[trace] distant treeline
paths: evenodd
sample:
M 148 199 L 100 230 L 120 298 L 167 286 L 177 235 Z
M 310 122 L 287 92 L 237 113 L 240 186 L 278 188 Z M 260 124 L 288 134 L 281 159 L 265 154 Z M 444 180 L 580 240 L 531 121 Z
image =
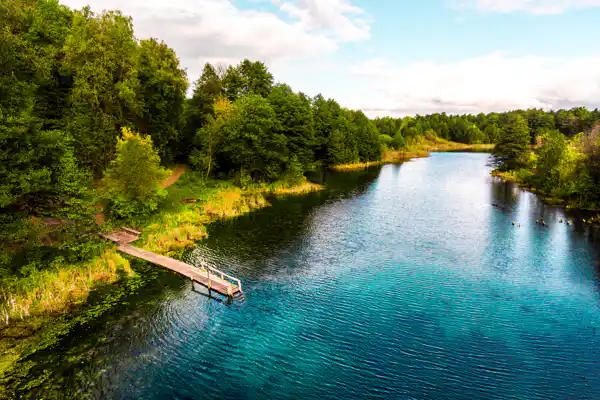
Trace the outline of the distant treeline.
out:
M 383 151 L 405 148 L 428 134 L 463 143 L 498 143 L 506 132 L 512 133 L 515 114 L 525 120 L 529 145 L 550 131 L 556 130 L 569 137 L 589 130 L 600 117 L 600 113 L 582 108 L 552 112 L 533 110 L 461 116 L 438 114 L 414 117 L 369 119 L 362 111 L 344 109 L 335 100 L 294 92 L 287 84 L 277 83 L 263 63 L 246 60 L 228 67 L 206 64 L 200 78 L 194 83 L 192 97 L 185 96 L 189 86 L 186 73 L 173 50 L 157 39 L 135 40 L 131 19 L 114 10 L 96 14 L 88 8 L 73 10 L 52 0 L 9 0 L 0 4 L 0 44 L 2 51 L 0 66 L 0 222 L 6 225 L 33 216 L 70 218 L 90 212 L 90 188 L 94 182 L 105 175 L 108 165 L 115 157 L 116 147 L 123 128 L 149 136 L 163 163 L 185 162 L 213 177 L 233 179 L 242 184 L 255 181 L 296 180 L 307 170 L 322 165 L 354 163 L 380 160 Z M 18 235 L 12 228 L 3 230 L 4 240 Z
M 600 111 L 596 109 L 592 111 L 584 107 L 577 107 L 569 110 L 546 111 L 539 109 L 518 110 L 500 113 L 494 112 L 486 114 L 482 113 L 475 115 L 448 115 L 444 113 L 440 113 L 423 116 L 409 117 L 395 119 L 390 117 L 378 118 L 374 121 L 381 133 L 393 137 L 399 131 L 404 138 L 411 138 L 423 135 L 429 131 L 441 138 L 462 143 L 497 143 L 502 135 L 505 128 L 513 122 L 512 117 L 519 114 L 527 124 L 531 144 L 536 144 L 536 138 L 549 131 L 556 130 L 569 137 L 574 137 L 577 133 L 590 131 L 596 122 L 600 121 Z

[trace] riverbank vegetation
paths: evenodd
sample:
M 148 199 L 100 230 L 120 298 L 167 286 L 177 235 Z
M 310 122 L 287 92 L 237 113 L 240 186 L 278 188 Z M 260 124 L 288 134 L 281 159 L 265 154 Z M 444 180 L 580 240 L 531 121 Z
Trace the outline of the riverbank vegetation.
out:
M 430 131 L 420 136 L 408 139 L 402 147 L 383 148 L 381 160 L 375 161 L 343 164 L 329 166 L 333 170 L 342 172 L 367 168 L 383 164 L 403 162 L 410 159 L 426 157 L 430 156 L 431 152 L 450 152 L 454 151 L 475 152 L 489 152 L 493 149 L 495 145 L 491 143 L 462 143 L 450 141 L 437 136 L 437 132 Z
M 539 115 L 545 116 L 542 126 L 535 129 L 520 112 L 508 114 L 506 125 L 499 138 L 493 153 L 495 167 L 494 175 L 529 187 L 550 203 L 563 204 L 572 207 L 587 209 L 597 209 L 600 204 L 600 126 L 600 116 L 597 110 L 592 112 L 580 107 L 569 113 L 548 113 Z

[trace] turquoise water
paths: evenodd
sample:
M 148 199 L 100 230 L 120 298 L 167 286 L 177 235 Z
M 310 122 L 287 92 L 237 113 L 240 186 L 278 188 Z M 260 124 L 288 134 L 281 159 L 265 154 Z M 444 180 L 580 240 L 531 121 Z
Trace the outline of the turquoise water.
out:
M 396 166 L 390 165 L 366 172 L 326 177 L 331 189 L 322 193 L 276 201 L 271 208 L 211 228 L 209 239 L 188 255 L 188 261 L 207 260 L 243 280 L 246 297 L 230 303 L 215 301 L 191 289 L 191 282 L 179 279 L 167 289 L 156 306 L 144 309 L 116 326 L 109 333 L 110 341 L 94 350 L 85 362 L 61 374 L 68 377 L 65 392 L 97 398 L 132 399 L 352 399 L 600 399 L 600 297 L 596 247 L 588 232 L 559 223 L 563 210 L 544 206 L 534 195 L 490 178 L 486 153 L 446 153 Z M 535 220 L 543 216 L 549 227 L 536 226 Z

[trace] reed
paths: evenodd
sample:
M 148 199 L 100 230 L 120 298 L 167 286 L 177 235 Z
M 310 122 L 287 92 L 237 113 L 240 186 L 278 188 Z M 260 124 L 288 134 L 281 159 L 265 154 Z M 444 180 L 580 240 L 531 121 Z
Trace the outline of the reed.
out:
M 325 189 L 325 186 L 310 182 L 306 177 L 302 177 L 299 183 L 292 184 L 282 181 L 275 182 L 270 184 L 254 184 L 246 190 L 247 193 L 251 193 L 257 195 L 261 194 L 268 195 L 282 196 L 291 195 L 297 195 L 317 192 Z
M 330 166 L 330 169 L 341 172 L 351 171 L 364 169 L 375 166 L 384 164 L 401 162 L 415 158 L 420 158 L 429 157 L 431 152 L 446 152 L 459 151 L 488 152 L 494 149 L 494 144 L 466 144 L 454 142 L 439 138 L 429 134 L 427 137 L 422 137 L 416 138 L 410 141 L 404 150 L 393 150 L 383 152 L 381 160 L 377 161 L 354 163 L 345 164 Z
M 111 248 L 90 262 L 78 265 L 70 265 L 58 264 L 47 270 L 35 271 L 27 277 L 5 283 L 0 294 L 0 318 L 4 324 L 9 324 L 11 320 L 22 319 L 31 316 L 45 314 L 57 314 L 67 311 L 73 306 L 85 301 L 91 290 L 101 284 L 114 283 L 123 276 L 132 276 L 134 273 L 127 260 L 122 257 Z
M 332 170 L 340 172 L 344 172 L 356 170 L 364 169 L 382 164 L 385 161 L 381 160 L 383 161 L 377 161 L 357 163 L 352 163 L 336 165 L 330 167 Z
M 261 185 L 245 190 L 235 187 L 228 182 L 206 181 L 192 172 L 186 172 L 181 179 L 169 188 L 169 197 L 160 212 L 147 219 L 133 223 L 144 232 L 136 245 L 156 253 L 169 256 L 195 246 L 198 241 L 208 236 L 206 225 L 216 220 L 235 217 L 270 205 L 265 198 L 266 194 L 281 195 L 307 193 L 324 189 L 321 185 L 313 184 L 304 179 L 299 185 L 289 186 L 282 183 L 267 185 Z M 31 316 L 46 314 L 58 314 L 68 312 L 74 305 L 84 302 L 91 291 L 100 285 L 114 283 L 123 276 L 130 276 L 134 274 L 127 260 L 119 255 L 114 248 L 109 248 L 101 255 L 88 262 L 72 265 L 58 262 L 42 271 L 35 271 L 27 277 L 2 282 L 0 289 L 0 324 L 10 324 L 10 321 L 24 319 Z M 191 197 L 197 201 L 189 204 L 182 201 Z

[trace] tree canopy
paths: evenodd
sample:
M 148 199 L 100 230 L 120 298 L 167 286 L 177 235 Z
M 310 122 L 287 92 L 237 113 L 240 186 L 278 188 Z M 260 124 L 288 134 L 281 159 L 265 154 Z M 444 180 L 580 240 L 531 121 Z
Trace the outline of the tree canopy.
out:
M 4 237 L 16 237 L 33 218 L 76 218 L 93 208 L 94 183 L 104 176 L 132 180 L 119 183 L 129 189 L 111 198 L 113 206 L 126 197 L 151 205 L 142 209 L 115 212 L 123 216 L 151 210 L 161 193 L 150 190 L 148 198 L 135 187 L 161 177 L 159 163 L 183 162 L 205 172 L 206 178 L 217 177 L 245 182 L 296 179 L 311 169 L 334 164 L 359 163 L 379 160 L 385 151 L 407 149 L 425 139 L 439 138 L 468 144 L 495 143 L 494 160 L 500 170 L 529 170 L 548 188 L 555 186 L 568 195 L 582 194 L 589 202 L 600 201 L 600 155 L 597 137 L 600 111 L 580 107 L 550 111 L 535 109 L 465 115 L 436 114 L 371 119 L 360 110 L 350 110 L 321 94 L 310 96 L 277 81 L 262 61 L 242 60 L 236 65 L 205 64 L 200 77 L 193 84 L 188 98 L 188 78 L 174 50 L 159 39 L 136 40 L 131 19 L 118 11 L 93 12 L 88 6 L 75 11 L 53 0 L 13 0 L 0 3 L 0 193 L 0 220 L 4 226 Z M 133 172 L 146 176 L 135 182 Z

